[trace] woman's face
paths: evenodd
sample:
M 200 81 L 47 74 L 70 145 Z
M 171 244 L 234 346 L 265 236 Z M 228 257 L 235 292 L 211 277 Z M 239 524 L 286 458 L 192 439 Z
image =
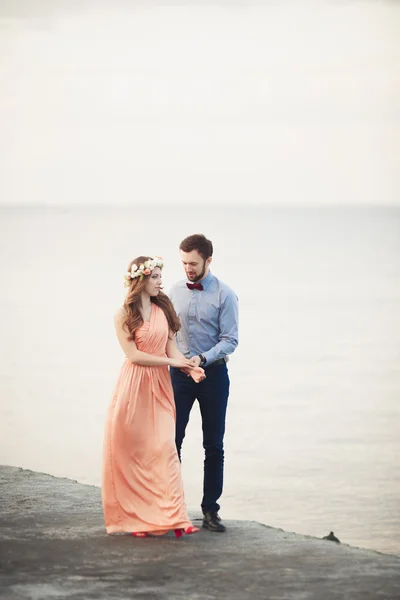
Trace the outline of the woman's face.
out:
M 149 296 L 153 297 L 157 296 L 162 288 L 162 272 L 159 267 L 155 267 L 148 278 L 145 284 L 143 289 Z

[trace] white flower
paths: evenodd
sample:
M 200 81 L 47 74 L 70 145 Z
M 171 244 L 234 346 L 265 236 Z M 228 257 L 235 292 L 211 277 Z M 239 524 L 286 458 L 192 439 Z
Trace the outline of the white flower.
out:
M 142 281 L 144 271 L 148 269 L 152 271 L 157 267 L 163 268 L 163 261 L 161 257 L 156 256 L 147 260 L 142 264 L 138 267 L 137 263 L 132 264 L 131 269 L 124 277 L 125 281 L 125 285 L 127 288 L 130 284 L 130 280 L 134 279 L 139 277 Z
M 152 266 L 152 270 L 153 269 L 157 267 L 163 268 L 163 263 L 161 259 L 158 257 L 154 257 L 151 262 Z

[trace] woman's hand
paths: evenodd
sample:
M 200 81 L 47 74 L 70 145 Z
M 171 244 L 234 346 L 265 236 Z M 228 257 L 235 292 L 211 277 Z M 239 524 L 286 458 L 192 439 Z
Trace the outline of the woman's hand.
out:
M 200 356 L 196 355 L 194 356 L 193 356 L 189 359 L 192 366 L 195 367 L 199 367 L 200 365 Z
M 190 369 L 194 368 L 190 360 L 183 357 L 181 358 L 171 358 L 169 362 L 170 366 L 173 367 L 181 369 Z
M 195 367 L 191 369 L 189 374 L 196 383 L 203 381 L 206 377 L 204 370 L 200 367 Z

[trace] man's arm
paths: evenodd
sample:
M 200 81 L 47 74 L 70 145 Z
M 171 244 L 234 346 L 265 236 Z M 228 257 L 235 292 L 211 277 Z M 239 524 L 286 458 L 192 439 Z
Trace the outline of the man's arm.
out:
M 237 297 L 233 291 L 229 289 L 220 307 L 219 320 L 220 331 L 219 342 L 211 349 L 204 353 L 204 357 L 206 358 L 206 366 L 225 356 L 233 353 L 238 344 L 238 301 Z

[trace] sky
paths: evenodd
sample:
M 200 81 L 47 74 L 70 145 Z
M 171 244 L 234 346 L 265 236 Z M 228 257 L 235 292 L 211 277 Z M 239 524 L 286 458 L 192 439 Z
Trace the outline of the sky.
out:
M 400 205 L 400 2 L 368 1 L 295 0 L 230 2 L 173 1 L 0 0 L 0 205 L 181 205 L 190 209 L 223 205 L 313 204 Z

